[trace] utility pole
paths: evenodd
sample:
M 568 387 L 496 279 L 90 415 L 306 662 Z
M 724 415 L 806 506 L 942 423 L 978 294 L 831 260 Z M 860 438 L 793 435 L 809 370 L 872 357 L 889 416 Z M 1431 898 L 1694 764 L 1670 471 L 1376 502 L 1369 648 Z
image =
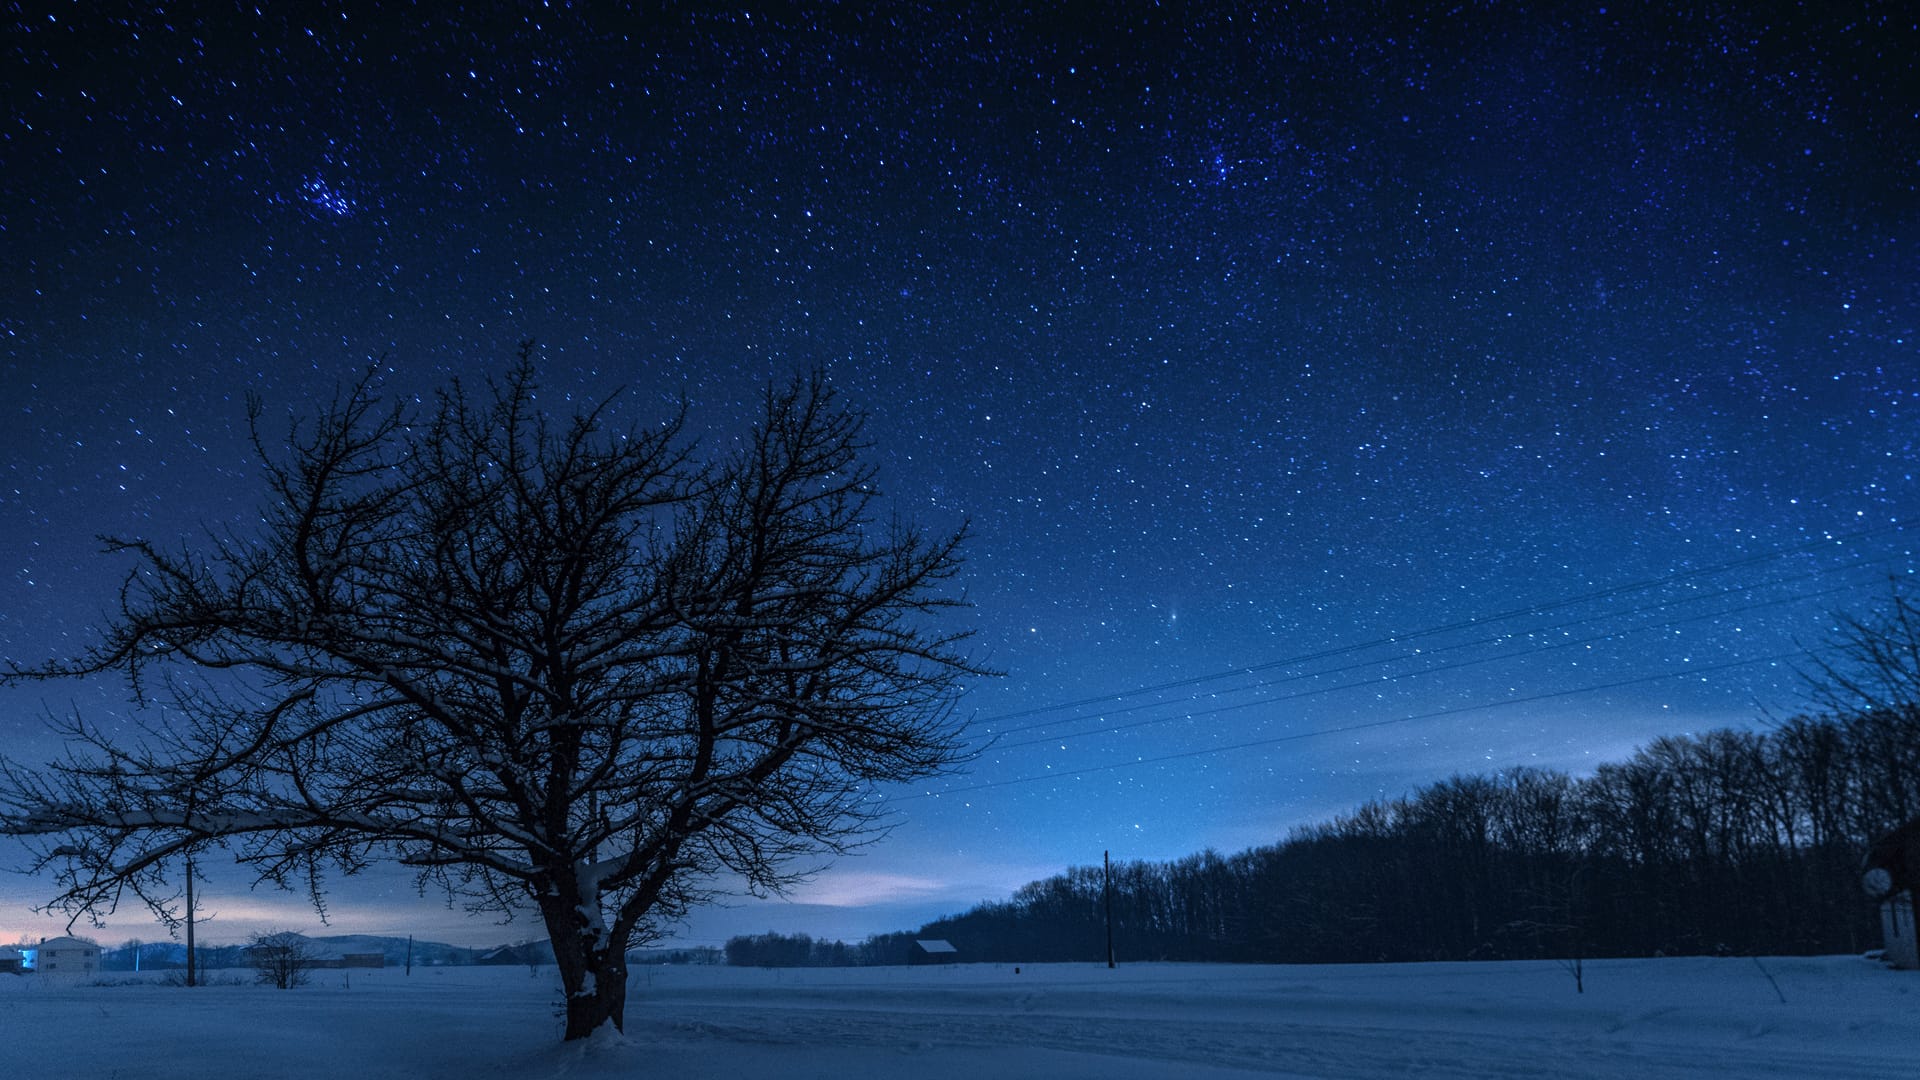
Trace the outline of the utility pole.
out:
M 186 986 L 191 989 L 197 985 L 197 961 L 195 943 L 195 914 L 193 848 L 189 844 L 185 849 L 184 859 L 186 880 L 185 891 L 186 915 Z M 190 788 L 187 799 L 186 816 L 182 824 L 191 826 L 197 809 L 198 788 Z M 161 726 L 165 727 L 165 707 L 161 705 Z
M 1103 851 L 1103 862 L 1105 870 L 1104 892 L 1105 896 L 1106 936 L 1107 966 L 1111 969 L 1115 969 L 1113 939 L 1112 900 L 1112 883 L 1110 851 Z
M 195 927 L 194 874 L 192 860 L 190 854 L 186 859 L 186 986 L 191 988 L 196 986 Z

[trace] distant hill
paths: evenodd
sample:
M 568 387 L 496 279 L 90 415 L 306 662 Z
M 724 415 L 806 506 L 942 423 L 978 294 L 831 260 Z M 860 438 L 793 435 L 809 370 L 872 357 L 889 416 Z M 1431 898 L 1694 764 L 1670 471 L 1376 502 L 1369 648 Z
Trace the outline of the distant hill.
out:
M 488 965 L 549 966 L 555 964 L 551 943 L 545 939 L 484 947 L 470 947 L 416 939 L 411 942 L 411 963 L 417 967 Z M 408 963 L 409 941 L 405 936 L 352 935 L 297 935 L 317 960 L 337 960 L 350 955 L 380 954 L 386 967 L 402 967 Z M 139 943 L 137 966 L 134 950 L 128 943 L 102 945 L 102 968 L 109 971 L 157 970 L 175 970 L 185 967 L 185 947 L 179 942 L 161 940 Z M 628 955 L 634 964 L 719 964 L 724 958 L 718 949 L 703 947 L 636 949 Z M 248 967 L 245 942 L 199 945 L 200 964 L 207 969 Z
M 381 954 L 386 967 L 406 966 L 411 946 L 411 963 L 417 967 L 487 965 L 553 965 L 552 945 L 545 939 L 486 947 L 469 947 L 416 939 L 411 942 L 404 936 L 348 935 L 297 935 L 317 959 L 334 960 L 350 955 Z M 181 943 L 169 941 L 143 942 L 139 947 L 138 968 L 145 970 L 179 969 L 185 966 L 185 948 Z M 635 951 L 632 955 L 635 963 L 718 963 L 718 949 L 657 949 Z M 247 967 L 245 942 L 199 946 L 201 964 L 208 968 Z M 102 969 L 128 971 L 136 969 L 134 950 L 124 945 L 103 945 Z
M 379 953 L 388 967 L 400 967 L 408 964 L 409 942 L 406 937 L 363 935 L 296 935 L 306 942 L 317 959 L 337 959 L 350 954 Z M 465 947 L 415 939 L 411 944 L 411 961 L 414 966 L 462 966 L 472 964 L 491 949 Z M 146 942 L 139 947 L 139 967 L 151 970 L 185 967 L 185 946 L 177 942 Z M 210 968 L 246 966 L 245 943 L 199 946 L 199 953 L 203 966 Z M 102 967 L 107 970 L 133 970 L 135 966 L 133 951 L 125 946 L 104 945 Z M 547 962 L 551 963 L 550 949 Z
M 451 966 L 471 964 L 476 953 L 484 951 L 437 942 L 408 939 L 404 937 L 361 935 L 306 936 L 318 957 L 333 958 L 349 954 L 380 953 L 388 966 L 401 966 L 407 963 L 410 947 L 413 964 L 417 966 Z
M 481 965 L 524 965 L 535 966 L 554 964 L 554 954 L 550 941 L 542 940 L 502 946 L 478 951 L 472 962 Z

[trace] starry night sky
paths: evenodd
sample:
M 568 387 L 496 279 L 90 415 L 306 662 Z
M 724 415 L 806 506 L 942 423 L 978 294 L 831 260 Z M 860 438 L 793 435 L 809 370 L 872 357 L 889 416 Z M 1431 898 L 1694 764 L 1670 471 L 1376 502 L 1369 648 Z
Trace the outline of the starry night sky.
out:
M 110 603 L 122 566 L 96 550 L 98 533 L 177 539 L 256 524 L 264 486 L 246 443 L 245 394 L 298 412 L 377 359 L 397 397 L 505 369 L 520 338 L 537 338 L 551 408 L 627 386 L 622 412 L 645 419 L 685 396 L 710 441 L 729 438 L 764 384 L 817 366 L 870 418 L 872 453 L 894 508 L 933 526 L 973 525 L 966 584 L 977 657 L 1006 672 L 961 700 L 982 752 L 965 777 L 891 792 L 901 819 L 888 842 L 825 873 L 789 906 L 754 905 L 695 918 L 688 941 L 770 928 L 846 937 L 911 926 L 1075 863 L 1235 849 L 1454 772 L 1531 765 L 1587 770 L 1656 735 L 1759 722 L 1806 707 L 1800 652 L 1822 642 L 1833 610 L 1868 611 L 1912 567 L 1920 406 L 1920 150 L 1914 17 L 1891 4 L 1777 14 L 1724 4 L 1680 16 L 1634 6 L 1335 4 L 1289 11 L 1121 4 L 1026 13 L 1001 5 L 890 6 L 885 14 L 669 9 L 622 20 L 556 3 L 516 15 L 445 16 L 438 5 L 262 5 L 111 17 L 102 5 L 29 5 L 6 21 L 0 170 L 0 655 L 27 661 L 79 648 Z M 459 918 L 380 875 L 337 891 L 339 927 L 492 943 L 519 932 Z M 130 717 L 119 685 L 78 683 L 0 693 L 0 752 L 27 761 L 56 755 L 45 710 Z M 297 900 L 231 885 L 212 902 L 237 939 L 252 920 L 317 929 Z M 44 887 L 0 879 L 0 936 L 51 930 L 24 912 Z M 107 937 L 155 930 L 117 919 Z

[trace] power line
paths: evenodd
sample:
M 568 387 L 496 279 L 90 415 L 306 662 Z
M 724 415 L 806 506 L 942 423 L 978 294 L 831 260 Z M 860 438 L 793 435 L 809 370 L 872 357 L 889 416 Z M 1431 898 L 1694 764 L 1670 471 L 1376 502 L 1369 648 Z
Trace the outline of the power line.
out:
M 1829 653 L 1835 649 L 1817 649 L 1792 652 L 1713 665 L 1696 666 L 1570 690 L 1550 692 L 1411 715 L 1192 750 L 1102 765 L 1085 767 L 907 795 L 887 796 L 891 801 L 904 802 L 1036 782 L 1076 777 L 1216 754 L 1267 747 L 1307 739 L 1373 729 L 1441 717 L 1599 692 L 1689 675 L 1699 675 L 1763 663 L 1773 663 Z
M 978 719 L 974 723 L 987 724 L 1096 705 L 1331 658 L 1565 608 L 1583 603 L 1644 591 L 1681 581 L 1774 561 L 1821 548 L 1900 531 L 1920 519 L 1901 518 L 1886 525 L 1837 536 L 1829 535 L 1806 543 L 1712 565 L 1506 611 L 1302 655 L 1075 700 L 1018 710 Z
M 1319 687 L 1290 694 L 1146 719 L 1120 724 L 1011 743 L 993 744 L 992 749 L 1009 750 L 1070 739 L 1082 739 L 1174 721 L 1192 719 L 1264 705 L 1335 693 L 1346 690 L 1371 688 L 1408 678 L 1445 672 L 1613 639 L 1631 634 L 1664 629 L 1686 624 L 1858 589 L 1861 585 L 1847 585 L 1802 595 L 1767 601 L 1617 632 L 1532 647 L 1492 656 L 1433 666 L 1330 687 Z M 1300 678 L 1312 677 L 1365 665 L 1350 665 Z
M 1568 628 L 1753 591 L 1761 588 L 1789 584 L 1865 566 L 1878 560 L 1864 558 L 1855 562 L 1766 583 L 1724 589 L 1714 592 L 1670 599 L 1614 612 L 1606 612 L 1527 631 L 1529 635 L 1550 633 Z M 1209 695 L 1236 694 L 1406 660 L 1419 655 L 1432 656 L 1501 642 L 1515 635 L 1503 634 L 1441 646 L 1430 650 L 1356 662 L 1270 679 L 1264 679 L 1216 691 Z M 1753 610 L 1757 608 L 1804 601 L 1865 587 L 1863 582 L 1729 609 L 1704 616 L 1695 616 L 1582 639 L 1574 643 L 1584 643 Z M 990 739 L 1096 718 L 1088 715 L 1039 721 L 991 732 Z M 1171 701 L 1155 701 L 1102 711 L 1098 719 L 1135 712 L 1171 707 L 1195 700 L 1197 695 Z M 1524 650 L 1489 659 L 1513 658 L 1570 644 L 1558 642 L 1531 650 Z M 1430 668 L 1405 674 L 1423 674 L 1487 661 L 1470 661 L 1463 664 Z M 1260 699 L 1264 701 L 1292 700 L 1292 696 Z M 992 744 L 1007 748 L 1009 744 Z
M 1811 550 L 1902 530 L 1915 519 L 1897 519 L 1889 524 L 1652 579 L 1320 652 L 1078 700 L 997 715 L 984 722 L 1025 717 L 1107 703 L 1416 640 L 1639 591 L 1790 557 Z M 1777 656 L 1687 668 L 1571 690 L 1551 692 L 1309 732 L 1043 774 L 893 798 L 914 799 L 1108 771 L 1397 724 L 1623 687 L 1689 674 L 1702 674 L 1761 663 L 1816 655 L 1825 650 L 1802 650 Z M 1851 584 L 1593 636 L 1568 642 L 1556 642 L 1497 656 L 1400 672 L 1365 681 L 1144 720 L 1004 745 L 1000 749 L 1017 749 L 1065 738 L 1082 739 L 1134 728 L 1352 689 L 1604 640 L 1846 592 L 1863 586 Z M 1830 567 L 1783 579 L 1686 596 L 1570 620 L 1526 632 L 1529 636 L 1814 578 L 1882 561 L 1887 556 L 1869 556 L 1838 567 Z M 1421 654 L 1417 651 L 1228 688 L 1216 693 L 1234 694 L 1370 666 L 1397 663 Z M 1004 735 L 1093 718 L 1084 716 L 1042 721 L 994 733 Z M 1431 655 L 1502 641 L 1513 633 L 1434 648 Z M 1100 716 L 1180 705 L 1180 701 L 1160 701 L 1111 710 Z

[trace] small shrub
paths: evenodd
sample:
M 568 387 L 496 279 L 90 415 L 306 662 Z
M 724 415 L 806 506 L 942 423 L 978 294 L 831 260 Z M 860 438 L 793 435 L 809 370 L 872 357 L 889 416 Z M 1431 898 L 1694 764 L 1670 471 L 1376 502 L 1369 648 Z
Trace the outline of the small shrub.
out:
M 254 934 L 247 950 L 249 959 L 255 970 L 257 983 L 283 989 L 307 985 L 316 958 L 308 942 L 298 934 L 286 931 Z

